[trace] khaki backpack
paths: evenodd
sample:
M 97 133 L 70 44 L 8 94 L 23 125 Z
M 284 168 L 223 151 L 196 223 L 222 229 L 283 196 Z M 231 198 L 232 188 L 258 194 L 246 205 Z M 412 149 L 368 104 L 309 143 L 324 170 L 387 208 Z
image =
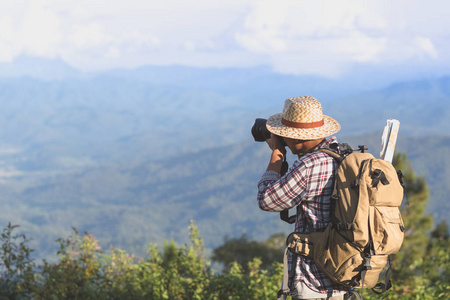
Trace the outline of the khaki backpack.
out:
M 390 268 L 386 275 L 386 282 L 377 284 L 381 272 L 388 262 L 391 267 L 389 255 L 397 253 L 402 245 L 405 230 L 399 208 L 403 200 L 404 191 L 401 172 L 397 172 L 389 161 L 374 158 L 370 153 L 366 153 L 367 147 L 360 146 L 361 153 L 354 151 L 346 144 L 347 151 L 340 155 L 330 149 L 319 149 L 318 151 L 324 152 L 336 159 L 339 163 L 335 178 L 334 189 L 331 199 L 331 221 L 323 232 L 313 232 L 309 234 L 294 232 L 289 235 L 286 242 L 287 246 L 285 258 L 285 272 L 281 294 L 289 294 L 287 263 L 287 254 L 289 250 L 296 255 L 312 258 L 317 265 L 331 280 L 352 290 L 354 288 L 373 288 L 377 285 L 383 292 L 390 288 Z

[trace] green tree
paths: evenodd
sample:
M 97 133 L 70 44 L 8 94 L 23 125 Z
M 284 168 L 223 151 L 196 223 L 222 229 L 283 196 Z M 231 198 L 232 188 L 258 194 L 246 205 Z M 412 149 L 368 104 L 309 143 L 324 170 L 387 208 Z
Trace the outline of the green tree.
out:
M 248 264 L 256 258 L 261 259 L 261 268 L 266 269 L 271 268 L 274 262 L 282 262 L 283 256 L 283 251 L 279 245 L 279 234 L 270 237 L 267 241 L 263 242 L 249 240 L 245 234 L 241 235 L 241 237 L 229 239 L 225 238 L 224 244 L 213 250 L 212 260 L 223 264 L 224 268 L 223 269 L 224 272 L 229 272 L 235 262 L 243 267 L 244 272 L 249 272 Z
M 431 237 L 435 239 L 447 240 L 449 237 L 449 232 L 448 225 L 446 221 L 447 220 L 442 220 L 435 228 L 431 233 Z
M 427 204 L 429 199 L 429 190 L 424 176 L 417 176 L 412 167 L 410 162 L 407 158 L 406 153 L 395 154 L 393 164 L 397 169 L 402 170 L 404 177 L 406 201 L 406 205 L 401 207 L 402 216 L 406 228 L 404 241 L 401 250 L 395 257 L 395 266 L 397 277 L 406 280 L 412 280 L 415 276 L 420 275 L 422 272 L 418 266 L 423 257 L 426 252 L 429 240 L 429 233 L 432 228 L 433 222 L 432 216 L 426 213 Z
M 433 225 L 433 218 L 426 211 L 429 195 L 428 187 L 424 176 L 417 176 L 408 160 L 405 153 L 395 154 L 393 163 L 396 168 L 403 171 L 405 186 L 405 203 L 401 208 L 402 215 L 406 230 L 403 245 L 399 252 L 394 258 L 393 289 L 383 296 L 368 295 L 368 299 L 450 299 L 449 272 L 450 262 L 448 251 L 449 246 L 448 239 L 448 231 L 446 223 L 440 224 L 430 233 Z
M 0 300 L 2 295 L 8 299 L 21 299 L 31 289 L 35 282 L 35 279 L 33 273 L 36 266 L 30 254 L 35 250 L 30 249 L 26 244 L 30 241 L 24 234 L 15 234 L 14 230 L 20 226 L 9 223 L 8 226 L 4 228 L 0 236 L 1 247 L 0 254 Z
M 204 256 L 203 242 L 196 226 L 192 222 L 190 226 L 190 244 L 179 247 L 172 242 L 166 245 L 163 251 L 159 251 L 155 245 L 150 245 L 147 259 L 139 259 L 121 250 L 112 248 L 108 251 L 101 251 L 96 239 L 88 233 L 81 235 L 75 228 L 73 234 L 65 239 L 59 239 L 60 248 L 58 252 L 59 260 L 55 263 L 45 262 L 43 266 L 36 267 L 26 256 L 32 251 L 27 245 L 28 240 L 21 235 L 14 234 L 15 226 L 3 229 L 1 255 L 2 266 L 0 276 L 0 299 L 87 299 L 103 300 L 110 299 L 166 300 L 170 299 L 189 300 L 194 299 L 211 300 L 234 299 L 272 299 L 276 293 L 282 276 L 282 264 L 276 264 L 270 271 L 262 269 L 260 260 L 255 259 L 247 264 L 248 272 L 244 272 L 240 264 L 234 263 L 229 273 L 216 275 L 209 267 L 209 262 Z

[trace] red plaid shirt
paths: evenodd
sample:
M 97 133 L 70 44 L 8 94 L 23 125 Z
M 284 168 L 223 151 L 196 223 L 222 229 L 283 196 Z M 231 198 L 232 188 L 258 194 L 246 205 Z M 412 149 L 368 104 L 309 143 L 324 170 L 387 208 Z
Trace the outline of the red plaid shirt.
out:
M 337 165 L 334 159 L 326 153 L 320 152 L 313 152 L 303 156 L 296 161 L 286 174 L 282 177 L 274 171 L 265 172 L 258 184 L 258 194 L 257 198 L 259 206 L 262 210 L 276 212 L 297 207 L 295 227 L 296 232 L 307 232 L 322 230 L 327 226 L 330 220 L 330 199 L 333 189 L 333 183 Z M 291 287 L 302 281 L 312 290 L 320 293 L 337 295 L 345 293 L 345 289 L 333 282 L 322 272 L 312 260 L 298 255 L 294 282 L 290 282 Z M 328 147 L 337 141 L 334 136 L 319 144 L 316 148 Z M 292 253 L 289 259 L 289 269 L 292 269 Z

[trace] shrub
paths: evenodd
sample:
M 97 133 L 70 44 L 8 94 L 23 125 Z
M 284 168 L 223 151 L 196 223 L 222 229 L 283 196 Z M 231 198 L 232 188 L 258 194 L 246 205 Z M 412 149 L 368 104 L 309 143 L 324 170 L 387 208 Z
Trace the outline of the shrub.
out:
M 41 266 L 36 266 L 30 255 L 34 251 L 27 246 L 29 240 L 23 235 L 13 233 L 17 227 L 10 224 L 2 231 L 0 258 L 0 299 L 97 299 L 101 300 L 106 299 L 200 299 L 211 300 L 234 299 L 273 299 L 279 288 L 283 272 L 281 263 L 274 263 L 272 267 L 267 269 L 262 268 L 262 261 L 255 257 L 245 268 L 236 262 L 232 263 L 228 273 L 215 274 L 204 255 L 203 242 L 196 226 L 192 222 L 190 226 L 190 244 L 178 247 L 173 241 L 165 244 L 163 251 L 159 251 L 155 245 L 150 245 L 147 259 L 137 258 L 119 249 L 112 248 L 107 251 L 101 251 L 97 240 L 87 232 L 81 234 L 75 229 L 67 239 L 57 239 L 61 249 L 57 252 L 58 258 L 56 263 L 43 262 Z M 448 282 L 450 259 L 448 238 L 431 238 L 427 255 L 410 267 L 421 270 L 423 276 L 394 278 L 394 289 L 381 297 L 368 291 L 364 291 L 364 299 L 450 299 L 450 287 Z

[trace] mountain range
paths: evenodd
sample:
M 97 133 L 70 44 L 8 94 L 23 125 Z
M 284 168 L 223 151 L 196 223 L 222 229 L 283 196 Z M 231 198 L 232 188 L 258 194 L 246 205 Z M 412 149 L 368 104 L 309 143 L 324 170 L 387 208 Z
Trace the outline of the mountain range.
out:
M 276 233 L 290 233 L 292 226 L 280 221 L 278 214 L 260 211 L 256 202 L 256 185 L 267 164 L 270 154 L 267 144 L 248 141 L 173 157 L 157 161 L 146 160 L 123 163 L 106 163 L 57 174 L 11 180 L 0 186 L 3 202 L 0 220 L 20 224 L 27 234 L 32 238 L 37 257 L 46 257 L 57 250 L 54 240 L 59 237 L 68 235 L 72 226 L 91 233 L 98 238 L 104 250 L 111 245 L 143 257 L 150 242 L 162 245 L 164 241 L 173 240 L 180 244 L 187 242 L 187 227 L 192 219 L 197 224 L 209 250 L 219 246 L 226 237 L 239 237 L 244 234 L 253 239 L 263 240 Z M 406 152 L 418 174 L 425 176 L 430 190 L 430 199 L 428 210 L 437 222 L 447 218 L 450 211 L 450 202 L 446 201 L 450 188 L 450 137 L 399 137 L 397 151 Z M 360 144 L 367 144 L 371 153 L 377 155 L 380 137 L 378 133 L 345 137 L 339 136 L 339 140 L 347 142 L 355 148 Z M 289 157 L 289 163 L 293 162 L 294 157 Z
M 257 211 L 254 200 L 258 178 L 265 168 L 268 147 L 251 141 L 250 130 L 256 117 L 266 118 L 281 111 L 284 99 L 307 94 L 316 96 L 323 103 L 324 113 L 337 119 L 343 128 L 338 137 L 354 146 L 367 143 L 376 157 L 386 119 L 395 118 L 401 121 L 398 149 L 407 153 L 416 171 L 425 176 L 430 185 L 431 197 L 429 211 L 438 221 L 448 216 L 449 208 L 445 200 L 450 184 L 449 168 L 450 140 L 450 77 L 394 83 L 382 88 L 368 78 L 355 83 L 334 79 L 278 74 L 265 67 L 245 69 L 204 69 L 176 66 L 167 67 L 149 66 L 131 70 L 122 69 L 93 73 L 79 71 L 57 60 L 49 62 L 26 58 L 12 64 L 0 64 L 0 190 L 4 206 L 0 214 L 0 222 L 18 224 L 33 237 L 38 257 L 47 257 L 55 246 L 54 240 L 68 233 L 71 225 L 91 232 L 107 247 L 109 243 L 143 256 L 149 242 L 161 243 L 170 239 L 183 243 L 186 237 L 189 220 L 195 219 L 209 249 L 219 245 L 225 236 L 239 236 L 244 232 L 259 240 L 273 233 L 290 231 L 275 215 Z

